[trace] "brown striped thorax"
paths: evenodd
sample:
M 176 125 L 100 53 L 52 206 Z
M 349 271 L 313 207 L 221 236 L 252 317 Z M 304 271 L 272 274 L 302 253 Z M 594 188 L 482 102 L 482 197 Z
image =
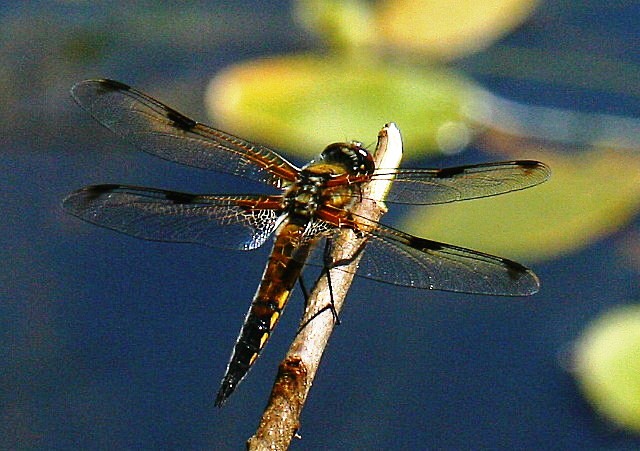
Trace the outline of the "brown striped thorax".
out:
M 348 207 L 354 204 L 357 198 L 353 193 L 360 188 L 359 185 L 370 177 L 375 169 L 373 157 L 363 146 L 360 142 L 353 141 L 348 143 L 335 143 L 328 145 L 318 158 L 311 161 L 300 170 L 299 180 L 288 189 L 284 196 L 284 210 L 289 212 L 293 221 L 304 221 L 314 216 L 318 208 L 329 205 L 338 208 Z

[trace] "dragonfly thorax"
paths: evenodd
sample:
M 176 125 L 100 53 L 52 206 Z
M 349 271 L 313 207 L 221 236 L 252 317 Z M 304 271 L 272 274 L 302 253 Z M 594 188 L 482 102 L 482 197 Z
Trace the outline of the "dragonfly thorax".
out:
M 285 208 L 291 217 L 301 219 L 305 222 L 314 216 L 321 203 L 322 192 L 330 175 L 315 175 L 303 170 L 300 174 L 300 180 L 291 187 L 285 195 L 284 204 Z
M 300 172 L 298 181 L 290 187 L 285 195 L 284 206 L 292 218 L 300 223 L 305 222 L 312 218 L 320 207 L 327 205 L 339 208 L 348 207 L 354 200 L 353 190 L 359 189 L 355 180 L 373 173 L 375 166 L 373 158 L 361 143 L 353 141 L 348 143 L 334 143 L 327 146 L 319 157 L 306 164 Z M 335 183 L 342 178 L 344 183 Z

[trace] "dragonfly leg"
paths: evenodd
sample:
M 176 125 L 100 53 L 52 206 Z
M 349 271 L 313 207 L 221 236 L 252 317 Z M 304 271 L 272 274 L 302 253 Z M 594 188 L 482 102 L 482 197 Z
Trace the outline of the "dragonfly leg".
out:
M 329 289 L 330 301 L 329 305 L 322 309 L 323 310 L 330 309 L 335 321 L 336 325 L 341 324 L 334 302 L 333 287 L 331 279 L 331 270 L 335 267 L 335 263 L 332 259 L 331 255 L 333 251 L 333 239 L 327 237 L 325 244 L 323 258 L 324 263 L 321 275 L 326 274 L 328 289 Z
M 301 324 L 296 334 L 296 335 L 310 323 L 314 319 L 319 315 L 328 309 L 332 310 L 332 315 L 336 321 L 336 324 L 340 324 L 337 314 L 333 305 L 333 297 L 332 302 L 328 305 L 320 309 L 311 316 L 308 320 Z M 301 273 L 298 280 L 300 285 L 300 287 L 304 297 L 305 302 L 304 306 L 305 312 L 308 307 L 308 302 L 310 295 L 308 289 L 307 289 Z M 325 274 L 321 273 L 319 277 L 320 278 Z M 323 272 L 325 271 L 323 267 Z
M 320 274 L 318 280 L 326 275 L 330 298 L 330 303 L 321 308 L 317 311 L 306 321 L 299 327 L 297 334 L 314 319 L 325 311 L 330 310 L 336 325 L 340 325 L 341 323 L 339 316 L 335 307 L 330 271 L 336 265 L 331 259 L 331 255 L 333 248 L 331 239 L 326 239 L 323 255 L 323 261 L 324 263 Z M 305 299 L 305 311 L 308 307 L 308 302 L 309 294 L 304 283 L 301 274 L 299 277 L 299 283 Z
M 351 257 L 333 261 L 331 260 L 331 256 L 332 248 L 327 251 L 326 245 L 325 247 L 324 264 L 323 271 L 340 267 L 341 266 L 345 266 L 351 264 L 363 251 L 367 242 L 365 241 L 358 247 Z M 327 239 L 327 243 L 331 240 Z
M 305 305 L 304 303 L 305 310 L 308 306 L 309 292 L 306 286 L 303 278 L 302 274 L 302 272 L 298 278 L 299 285 L 301 289 L 304 299 Z
M 317 311 L 308 319 L 302 324 L 300 326 L 296 333 L 296 335 L 298 334 L 309 324 L 318 316 L 327 310 L 331 310 L 335 321 L 337 318 L 334 307 L 332 304 L 328 304 Z M 339 326 L 340 322 L 338 319 L 335 323 Z
M 317 311 L 306 321 L 299 327 L 297 334 L 316 317 L 325 311 L 330 310 L 337 326 L 341 324 L 334 302 L 333 289 L 331 279 L 331 269 L 338 268 L 352 263 L 364 249 L 366 243 L 361 244 L 355 252 L 354 255 L 348 258 L 333 261 L 331 255 L 334 249 L 332 238 L 326 238 L 323 254 L 323 266 L 319 278 L 320 278 L 326 275 L 330 297 L 330 303 Z M 307 307 L 308 293 L 300 275 L 299 280 L 303 293 L 305 296 L 305 310 Z

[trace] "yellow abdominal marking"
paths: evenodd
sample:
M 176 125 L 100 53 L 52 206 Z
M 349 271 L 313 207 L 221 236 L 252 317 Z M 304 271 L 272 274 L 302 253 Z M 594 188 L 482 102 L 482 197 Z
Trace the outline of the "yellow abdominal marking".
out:
M 280 315 L 278 312 L 274 312 L 271 317 L 269 327 L 271 331 L 275 326 L 278 320 Z
M 269 337 L 269 333 L 264 333 L 260 340 L 260 348 L 262 348 L 265 344 Z M 254 357 L 258 357 L 256 353 L 252 358 L 252 362 L 254 358 Z
M 254 353 L 251 357 L 249 363 L 249 365 L 253 365 L 253 364 L 258 357 L 259 354 L 258 353 Z
M 283 290 L 279 297 L 278 295 L 277 302 L 278 306 L 281 310 L 283 308 L 289 298 L 290 292 L 289 290 Z

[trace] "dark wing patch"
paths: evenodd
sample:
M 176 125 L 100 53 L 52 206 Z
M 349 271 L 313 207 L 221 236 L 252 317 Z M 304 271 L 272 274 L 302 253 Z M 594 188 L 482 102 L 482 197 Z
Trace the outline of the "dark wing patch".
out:
M 539 289 L 539 280 L 532 271 L 520 264 L 511 260 L 456 246 L 416 237 L 359 217 L 360 222 L 368 224 L 363 228 L 372 230 L 355 274 L 358 276 L 382 282 L 406 287 L 466 293 L 508 296 L 526 296 L 536 293 Z M 310 264 L 322 267 L 321 252 L 316 251 Z
M 122 83 L 111 80 L 88 80 L 76 84 L 72 89 L 72 94 L 77 103 L 91 114 L 97 121 L 141 150 L 166 160 L 194 167 L 236 175 L 281 188 L 296 179 L 299 170 L 271 149 L 251 143 L 237 137 L 196 122 L 172 108 Z
M 277 196 L 225 196 L 197 195 L 157 189 L 112 184 L 88 186 L 72 193 L 63 201 L 63 207 L 70 213 L 88 222 L 142 239 L 157 241 L 196 243 L 212 247 L 250 250 L 260 247 L 274 232 L 281 212 L 273 208 L 279 206 L 281 199 Z
M 550 169 L 541 162 L 527 160 L 521 160 L 439 169 L 403 169 L 387 172 L 379 169 L 371 178 L 388 178 L 395 175 L 391 190 L 384 202 L 401 203 L 421 205 L 438 204 L 492 196 L 529 188 L 544 182 L 550 177 Z

